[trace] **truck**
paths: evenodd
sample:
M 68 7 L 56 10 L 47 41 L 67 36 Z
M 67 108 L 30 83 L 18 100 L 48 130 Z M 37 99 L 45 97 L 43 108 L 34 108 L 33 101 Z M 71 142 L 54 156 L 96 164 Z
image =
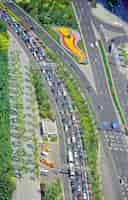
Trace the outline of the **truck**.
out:
M 73 163 L 69 163 L 69 176 L 73 178 L 75 177 L 75 171 L 74 164 Z
M 71 145 L 71 141 L 69 136 L 67 139 L 67 144 L 70 145 Z
M 73 163 L 74 159 L 73 158 L 73 154 L 71 150 L 69 150 L 68 153 L 68 159 L 69 163 Z
M 76 139 L 74 135 L 72 137 L 72 143 L 76 143 Z
M 43 151 L 42 150 L 41 155 L 43 155 L 47 157 L 48 156 L 48 152 Z
M 41 168 L 40 171 L 40 175 L 48 176 L 48 169 Z
M 54 168 L 55 166 L 56 165 L 52 162 L 48 160 L 44 159 L 40 160 L 41 163 L 51 168 Z
M 63 88 L 63 96 L 66 97 L 67 95 L 67 90 L 66 92 L 65 88 Z

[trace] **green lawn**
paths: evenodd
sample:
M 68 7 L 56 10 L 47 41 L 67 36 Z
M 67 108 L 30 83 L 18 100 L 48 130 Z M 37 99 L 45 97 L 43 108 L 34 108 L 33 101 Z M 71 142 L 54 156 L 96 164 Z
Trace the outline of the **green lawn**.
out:
M 46 187 L 45 196 L 44 194 L 43 200 L 63 200 L 63 191 L 62 184 L 60 180 L 61 179 L 56 179 L 58 180 L 52 183 L 47 184 Z
M 5 51 L 8 47 L 9 42 L 8 39 L 7 33 L 3 32 L 4 33 L 0 33 L 0 49 L 4 49 L 3 50 L 5 49 Z
M 45 27 L 45 28 L 50 35 L 60 44 L 61 44 L 59 35 L 57 35 L 59 34 L 55 32 L 52 28 L 53 27 L 48 26 L 50 27 L 46 26 Z M 79 40 L 77 45 L 78 45 L 79 48 L 84 52 L 85 52 L 84 45 L 83 46 L 83 41 L 81 40 Z M 79 62 L 79 58 L 74 55 L 70 52 L 66 50 L 72 57 L 78 64 Z M 79 34 L 81 33 L 77 30 L 79 33 Z
M 52 118 L 52 114 L 49 101 L 48 99 L 48 95 L 46 89 L 44 87 L 43 83 L 42 78 L 39 71 L 34 71 L 32 68 L 31 71 L 31 77 L 32 83 L 35 89 L 35 92 L 39 108 L 39 111 L 40 117 L 45 118 Z

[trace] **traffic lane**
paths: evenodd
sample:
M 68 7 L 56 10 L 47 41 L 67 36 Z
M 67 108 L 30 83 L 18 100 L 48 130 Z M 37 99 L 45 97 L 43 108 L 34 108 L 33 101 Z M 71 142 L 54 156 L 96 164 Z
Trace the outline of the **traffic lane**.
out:
M 95 24 L 98 29 L 100 28 L 101 24 L 105 27 L 104 28 L 108 30 L 116 33 L 120 33 L 125 34 L 125 30 L 123 29 L 123 25 L 122 27 L 115 25 L 109 24 L 103 21 L 97 17 L 93 15 L 93 20 Z
M 3 1 L 5 4 L 6 5 L 11 9 L 13 10 L 16 15 L 24 19 L 27 24 L 28 22 L 29 26 L 27 27 L 31 26 L 36 28 L 33 30 L 37 33 L 41 32 L 40 31 L 40 28 L 36 26 L 35 25 L 31 19 L 29 18 L 27 17 L 29 16 L 27 16 L 17 7 L 16 6 L 14 3 L 15 2 L 11 2 L 5 1 L 3 0 Z
M 68 123 L 67 123 L 70 127 L 68 131 L 68 133 L 72 133 L 70 134 L 69 135 L 71 139 L 72 140 L 72 136 L 74 136 L 74 126 L 71 126 L 70 122 L 69 124 L 70 118 L 70 114 L 72 113 L 68 112 L 66 117 L 69 119 Z M 75 152 L 79 153 L 78 152 L 77 150 L 79 150 L 76 148 L 76 144 L 72 141 L 72 149 L 75 155 Z M 76 166 L 76 160 L 78 164 L 80 163 L 79 160 L 79 156 L 78 154 L 77 159 L 74 155 L 75 162 L 75 167 L 78 168 L 78 166 Z M 69 98 L 67 98 L 67 104 L 66 102 L 67 108 L 67 110 L 70 104 L 71 106 L 71 100 L 70 102 Z M 81 184 L 81 191 L 82 189 L 82 180 L 80 185 L 79 183 L 80 186 Z M 79 164 L 79 170 L 81 170 L 81 166 Z M 78 175 L 77 174 L 77 178 L 76 181 L 78 179 Z M 80 174 L 82 175 L 82 170 Z M 79 187 L 78 189 L 80 189 Z M 75 151 L 74 150 L 75 148 Z
M 107 44 L 108 48 L 113 42 L 116 46 L 118 46 L 122 43 L 128 43 L 128 35 L 124 34 L 126 35 L 118 36 L 117 36 L 108 41 Z
M 50 89 L 48 85 L 48 83 L 46 79 L 47 79 L 47 75 L 42 74 L 42 79 L 44 80 L 45 78 L 45 86 L 48 92 L 50 99 L 54 106 L 54 109 L 55 107 L 58 114 L 59 119 L 59 123 L 58 124 L 62 123 L 61 122 L 61 116 L 60 116 L 58 111 L 58 107 L 56 107 L 56 104 L 53 100 L 54 95 L 53 94 Z M 62 162 L 63 166 L 62 167 L 64 166 L 64 168 L 67 163 L 66 160 L 65 150 L 64 152 L 65 147 L 64 143 L 65 139 L 63 136 L 64 135 L 62 134 L 60 135 L 61 139 L 63 137 L 63 140 L 60 140 L 61 145 L 59 146 L 63 148 L 60 148 L 62 159 L 63 157 Z M 61 128 L 59 129 L 63 131 L 61 127 L 59 127 Z
M 106 79 L 105 81 L 105 76 L 103 68 L 101 59 L 97 47 L 95 47 L 95 43 L 96 39 L 94 35 L 93 30 L 89 22 L 89 19 L 83 18 L 82 17 L 82 22 L 84 23 L 81 23 L 83 30 L 83 31 L 87 45 L 88 52 L 90 60 L 92 64 L 92 68 L 95 79 L 95 82 L 98 83 L 99 92 L 105 93 L 106 90 L 105 98 L 104 96 L 104 98 L 105 102 L 110 102 L 107 104 L 109 105 L 104 107 L 107 116 L 107 118 L 105 117 L 108 120 L 110 115 L 112 119 L 114 119 L 118 121 L 117 118 L 116 114 L 114 110 L 110 96 L 108 89 Z M 91 48 L 90 45 L 90 39 L 93 44 L 94 42 L 94 48 Z M 97 61 L 94 66 L 95 55 L 97 59 Z M 79 7 L 78 7 L 75 9 L 83 9 Z M 87 29 L 85 28 L 88 26 L 91 28 Z M 101 117 L 102 116 L 105 115 L 100 113 Z M 87 24 L 89 25 L 85 26 L 83 25 Z M 106 112 L 108 109 L 110 112 Z M 85 7 L 87 6 L 82 5 Z M 109 114 L 111 113 L 111 115 Z M 86 9 L 87 11 L 87 8 Z M 107 101 L 106 100 L 107 98 Z
M 61 162 L 62 170 L 66 168 L 67 166 L 67 156 L 65 154 L 64 148 L 65 150 L 66 148 L 63 141 L 66 139 L 64 137 L 62 141 L 62 138 L 63 134 L 60 134 L 60 136 L 61 140 L 59 140 L 60 145 L 61 159 L 62 157 Z M 67 175 L 63 174 L 62 177 L 64 183 L 64 187 L 65 199 L 68 200 L 72 198 L 71 195 L 71 191 L 69 181 L 69 177 L 68 179 Z M 49 93 L 50 95 L 53 100 L 53 95 L 50 91 Z M 46 73 L 46 79 L 50 80 L 49 79 L 49 77 Z M 53 79 L 53 81 L 56 81 L 54 76 L 54 79 L 51 74 L 50 74 Z M 47 82 L 46 87 L 48 90 L 49 88 L 48 86 L 47 88 L 48 83 Z M 59 114 L 58 110 L 59 110 L 57 106 L 57 111 Z M 60 115 L 59 117 L 61 118 Z M 60 130 L 62 130 L 61 128 Z M 44 74 L 43 75 L 44 77 Z
M 112 156 L 114 160 L 115 163 L 118 176 L 123 177 L 128 177 L 128 167 L 127 162 L 128 164 L 128 159 L 127 152 L 123 151 L 119 151 L 111 150 Z
M 71 198 L 69 195 L 70 195 L 70 191 L 69 180 L 65 174 L 63 174 L 62 179 L 63 177 L 64 184 L 65 198 L 66 200 L 67 198 L 67 200 Z M 62 170 L 63 168 L 65 169 L 67 165 L 67 158 L 65 162 L 64 160 L 63 162 L 63 158 L 65 160 L 65 156 L 66 157 L 64 153 L 65 152 L 64 149 L 65 147 L 63 142 L 62 141 L 63 140 L 60 140 L 60 145 L 61 149 L 60 147 L 60 152 L 64 152 L 63 153 L 63 154 L 61 153 L 62 159 L 62 164 L 61 162 L 62 166 Z M 49 70 L 45 70 L 47 71 L 45 75 L 45 79 L 48 81 L 50 80 L 52 84 L 52 82 L 54 83 L 55 81 L 56 85 L 57 85 L 55 77 L 50 69 L 50 72 Z M 54 98 L 52 97 L 56 98 L 56 94 L 55 97 L 54 95 L 53 96 L 52 95 L 51 94 L 52 98 Z M 51 84 L 50 86 L 50 91 L 51 89 Z M 62 137 L 62 135 L 59 136 Z M 61 143 L 61 141 L 62 142 L 62 146 Z M 58 111 L 58 106 L 57 109 Z M 43 75 L 44 77 L 44 74 Z M 48 86 L 48 83 L 47 84 Z
M 68 133 L 68 137 L 72 138 L 72 130 L 73 129 L 69 128 Z M 77 163 L 80 164 L 79 159 L 78 158 L 74 158 L 75 162 L 75 167 L 77 167 L 78 169 L 78 166 L 76 166 L 76 161 L 77 159 Z M 73 195 L 75 191 L 76 193 L 75 195 L 77 195 L 77 194 L 76 190 L 77 190 L 78 185 L 76 184 L 76 189 L 74 190 L 72 187 L 73 191 Z M 75 148 L 73 146 L 74 146 L 76 145 L 72 144 L 72 150 Z M 78 177 L 76 175 L 76 182 L 77 183 L 77 179 Z M 82 189 L 82 182 L 80 188 L 81 186 L 81 191 Z M 80 166 L 79 167 L 79 169 L 81 169 Z M 75 155 L 75 152 L 73 150 L 74 153 Z M 71 144 L 70 147 L 71 149 Z M 76 152 L 76 147 L 75 150 Z M 75 156 L 74 155 L 74 157 L 75 157 Z M 77 172 L 77 171 L 76 170 L 76 172 Z M 82 172 L 81 171 L 81 173 L 82 173 Z
M 116 185 L 117 185 L 118 180 L 116 179 L 115 178 L 115 174 L 112 172 L 115 172 L 111 169 L 113 169 L 113 162 L 112 164 L 110 157 L 109 159 L 108 148 L 106 152 L 105 150 L 106 150 L 103 142 L 101 145 L 101 172 L 102 180 L 105 180 L 103 181 L 103 185 L 104 199 L 106 200 L 110 199 L 115 200 L 122 200 L 121 196 L 120 191 Z
M 106 96 L 103 94 L 102 94 L 96 98 L 95 101 L 95 111 L 97 114 L 98 119 L 101 119 L 97 121 L 99 122 L 98 123 L 104 122 L 105 121 L 111 123 L 112 121 L 116 121 L 118 123 L 117 117 L 116 117 L 114 109 L 109 102 L 110 102 L 108 98 L 108 96 Z M 104 108 L 100 109 L 101 105 Z M 109 126 L 108 128 L 110 128 Z
M 100 59 L 99 51 L 95 45 L 96 38 L 95 37 L 93 33 L 93 30 L 91 26 L 89 30 L 87 29 L 86 31 L 86 26 L 82 26 L 83 27 L 83 31 L 84 33 L 87 46 L 88 52 L 92 66 L 92 69 L 96 78 L 96 81 L 94 82 L 98 82 L 98 84 L 99 92 L 103 91 L 103 93 L 107 90 L 108 90 L 106 81 L 105 80 L 104 70 L 100 67 L 102 67 L 101 57 Z M 90 47 L 90 43 L 93 43 L 94 44 L 94 48 L 92 48 Z M 82 18 L 83 23 L 85 19 L 86 18 Z M 85 23 L 88 23 L 88 27 L 89 26 L 89 22 L 86 21 Z M 95 58 L 97 58 L 96 62 L 94 62 L 95 60 Z M 107 91 L 108 96 L 109 96 L 109 92 Z M 112 117 L 115 118 L 116 114 Z M 113 111 L 112 113 L 114 113 L 114 108 Z M 83 25 L 84 25 L 84 23 L 82 24 Z M 109 102 L 109 97 L 108 100 Z M 111 106 L 111 103 L 110 104 Z
M 65 98 L 67 99 L 65 99 L 64 95 L 63 98 L 60 100 L 63 101 L 59 104 L 62 106 L 62 109 L 67 109 L 67 111 L 68 111 L 68 107 L 71 106 L 71 100 L 68 95 L 68 97 Z M 70 122 L 70 116 L 71 118 L 70 114 L 72 114 L 70 112 L 65 112 L 67 113 L 66 117 L 68 121 L 67 121 L 69 126 L 71 127 L 68 132 L 69 133 L 71 130 L 71 136 L 72 136 L 73 130 L 72 131 L 72 126 L 71 126 L 72 124 Z M 61 92 L 60 92 L 62 96 L 63 94 L 62 90 Z M 53 77 L 53 75 L 49 76 L 52 77 Z M 66 104 L 65 103 L 66 100 Z M 59 89 L 60 91 L 60 88 Z M 78 162 L 79 164 L 79 161 Z M 82 188 L 82 185 L 81 186 Z
M 126 149 L 122 150 L 119 147 L 119 150 L 115 149 L 115 143 L 113 143 L 111 150 L 107 148 L 109 148 L 107 143 L 105 141 L 107 140 L 104 140 L 104 135 L 100 135 L 103 137 L 101 137 L 104 145 L 104 152 L 105 152 L 107 157 L 110 158 L 109 161 L 109 166 L 111 163 L 112 167 L 110 168 L 114 169 L 111 171 L 113 177 L 112 182 L 116 185 L 113 185 L 114 190 L 118 192 L 115 193 L 118 194 L 118 199 L 120 199 L 122 200 L 123 198 L 121 191 L 122 191 L 122 186 L 123 188 L 123 193 L 124 191 L 125 197 L 127 192 L 128 187 L 123 187 L 122 184 L 120 184 L 120 180 L 121 178 L 122 182 L 126 179 L 127 181 L 128 173 L 127 169 L 128 163 L 127 151 Z M 120 134 L 122 133 L 116 132 L 109 132 L 109 135 L 114 138 L 118 136 L 117 141 L 117 145 L 120 144 L 122 144 L 122 146 L 126 145 L 126 141 L 124 139 L 123 135 Z
M 112 58 L 109 54 L 108 59 L 109 57 L 109 63 L 111 64 L 111 68 L 112 74 L 115 84 L 117 92 L 120 102 L 121 106 L 126 117 L 126 121 L 127 119 L 127 109 L 128 103 L 127 105 L 127 100 L 126 96 L 127 96 L 126 92 L 124 91 L 125 85 L 124 85 L 126 81 L 127 83 L 126 77 L 120 72 L 119 71 L 115 65 L 116 64 L 113 57 L 113 60 Z M 116 36 L 115 41 L 111 42 L 112 41 L 109 41 L 112 45 L 112 43 L 115 44 L 116 38 L 118 39 L 117 40 L 120 44 L 121 39 L 122 41 L 124 37 L 124 41 L 126 40 L 127 42 L 128 37 L 126 34 L 125 36 L 121 36 L 117 37 Z M 102 38 L 104 38 L 104 44 L 107 50 L 108 46 L 108 42 L 106 43 L 104 36 L 104 33 L 103 35 L 102 31 L 99 32 L 102 34 Z
M 106 81 L 105 83 L 105 78 L 104 73 L 102 68 L 101 70 L 102 62 L 99 53 L 99 51 L 96 46 L 95 44 L 96 40 L 93 29 L 90 22 L 90 18 L 86 16 L 85 17 L 83 16 L 80 23 L 81 24 L 81 28 L 84 38 L 85 39 L 88 52 L 89 58 L 91 63 L 93 74 L 95 75 L 94 78 L 98 91 L 101 90 L 103 90 L 104 91 L 107 86 Z M 82 8 L 79 6 L 75 8 L 80 13 Z M 94 47 L 91 47 L 90 44 L 94 44 Z M 85 8 L 83 4 L 84 10 Z M 85 14 L 86 15 L 87 11 Z M 96 63 L 95 61 L 96 58 Z M 102 84 L 102 88 L 101 86 Z M 88 27 L 90 28 L 87 28 Z
M 107 84 L 105 80 L 105 76 L 104 73 L 103 68 L 100 67 L 102 67 L 102 63 L 101 58 L 99 54 L 99 51 L 95 44 L 96 40 L 92 26 L 90 22 L 90 17 L 89 17 L 85 16 L 87 17 L 82 17 L 81 23 L 81 27 L 84 37 L 84 38 L 86 42 L 89 56 L 91 64 L 92 64 L 92 69 L 94 73 L 93 72 L 94 76 L 95 74 L 94 79 L 96 75 L 96 81 L 95 81 L 97 84 L 99 90 L 102 90 L 103 88 L 103 92 L 107 87 Z M 81 12 L 82 7 L 78 6 L 77 8 L 76 6 L 76 10 L 80 10 L 78 11 Z M 86 6 L 83 4 L 84 9 L 87 11 L 85 14 L 89 13 L 88 12 Z M 94 48 L 90 47 L 91 42 L 92 43 L 94 44 Z M 95 58 L 97 58 L 96 62 L 94 62 L 95 60 Z M 89 28 L 89 29 L 87 28 L 88 26 Z M 102 89 L 101 87 L 102 85 Z

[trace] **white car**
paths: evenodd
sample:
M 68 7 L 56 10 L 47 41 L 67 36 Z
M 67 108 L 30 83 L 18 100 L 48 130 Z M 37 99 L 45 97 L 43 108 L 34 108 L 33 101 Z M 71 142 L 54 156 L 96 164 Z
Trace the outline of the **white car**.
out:
M 64 124 L 64 129 L 67 133 L 68 129 L 68 125 L 66 124 Z
M 87 200 L 88 199 L 87 194 L 86 192 L 83 192 L 83 200 Z
M 50 87 L 52 87 L 52 83 L 49 79 L 48 82 L 48 83 Z
M 96 47 L 98 47 L 98 41 L 95 42 Z
M 78 158 L 78 154 L 75 150 L 74 155 L 75 156 L 73 157 Z
M 94 48 L 94 44 L 92 43 L 90 43 L 90 45 L 93 49 Z

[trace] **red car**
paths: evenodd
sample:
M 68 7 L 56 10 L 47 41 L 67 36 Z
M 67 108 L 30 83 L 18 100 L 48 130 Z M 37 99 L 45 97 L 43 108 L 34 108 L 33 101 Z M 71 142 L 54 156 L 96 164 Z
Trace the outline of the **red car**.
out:
M 77 195 L 77 199 L 79 200 L 83 200 L 83 196 L 82 192 L 79 192 Z

